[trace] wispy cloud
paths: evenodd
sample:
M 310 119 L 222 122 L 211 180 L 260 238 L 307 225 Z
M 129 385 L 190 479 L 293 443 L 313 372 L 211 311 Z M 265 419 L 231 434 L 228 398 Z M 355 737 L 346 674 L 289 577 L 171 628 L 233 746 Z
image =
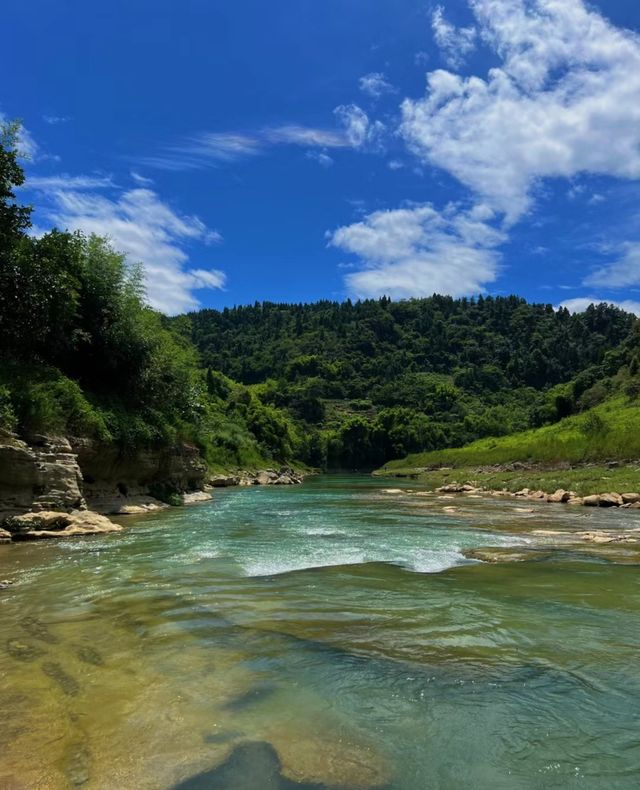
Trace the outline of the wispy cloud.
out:
M 56 125 L 66 123 L 70 121 L 70 117 L 65 116 L 49 115 L 43 115 L 42 117 L 45 122 L 50 125 Z
M 306 158 L 316 162 L 326 169 L 330 167 L 334 164 L 334 160 L 324 151 L 310 150 L 305 153 Z
M 368 96 L 374 99 L 378 99 L 385 94 L 395 92 L 395 90 L 384 74 L 380 72 L 372 72 L 360 78 L 359 83 L 360 90 Z
M 347 148 L 352 144 L 345 131 L 310 127 L 294 124 L 263 128 L 259 131 L 248 133 L 235 133 L 203 132 L 189 137 L 178 143 L 164 147 L 156 154 L 139 158 L 137 163 L 160 169 L 175 170 L 197 169 L 241 161 L 264 154 L 276 146 L 292 146 L 313 149 L 317 148 L 330 149 Z
M 278 127 L 264 129 L 262 133 L 263 138 L 274 145 L 285 144 L 308 147 L 341 148 L 349 146 L 349 142 L 344 133 L 340 131 L 306 127 L 297 125 L 286 125 Z
M 71 176 L 67 174 L 59 174 L 51 176 L 39 176 L 33 175 L 28 178 L 28 187 L 33 189 L 44 190 L 82 190 L 107 188 L 115 186 L 111 176 Z
M 443 6 L 437 6 L 432 15 L 432 29 L 435 41 L 441 51 L 445 61 L 451 68 L 460 68 L 463 64 L 467 55 L 475 49 L 476 45 L 477 32 L 475 27 L 457 28 L 445 19 Z

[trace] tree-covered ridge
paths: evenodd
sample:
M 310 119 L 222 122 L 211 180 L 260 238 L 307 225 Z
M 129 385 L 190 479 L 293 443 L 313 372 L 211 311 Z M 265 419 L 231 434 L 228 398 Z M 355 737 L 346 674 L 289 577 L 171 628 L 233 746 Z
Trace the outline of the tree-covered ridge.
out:
M 531 304 L 515 296 L 455 300 L 448 297 L 436 297 L 396 302 L 386 299 L 339 303 L 325 301 L 310 305 L 262 304 L 219 311 L 205 310 L 190 315 L 191 335 L 206 365 L 253 387 L 262 400 L 287 409 L 313 433 L 316 429 L 315 453 L 324 452 L 330 464 L 371 465 L 412 452 L 460 445 L 484 436 L 501 435 L 553 422 L 580 409 L 583 402 L 605 395 L 609 378 L 637 352 L 636 318 L 609 305 L 594 305 L 581 315 L 547 305 Z M 188 331 L 181 318 L 182 331 Z
M 30 234 L 30 207 L 18 204 L 15 190 L 25 181 L 16 148 L 17 126 L 5 127 L 0 135 L 0 427 L 26 434 L 37 432 L 69 433 L 118 444 L 124 452 L 186 440 L 196 443 L 213 466 L 258 466 L 272 459 L 284 461 L 296 457 L 299 441 L 295 427 L 284 412 L 261 402 L 247 388 L 201 367 L 197 350 L 165 317 L 145 305 L 142 271 L 111 248 L 106 239 L 54 229 L 38 238 Z

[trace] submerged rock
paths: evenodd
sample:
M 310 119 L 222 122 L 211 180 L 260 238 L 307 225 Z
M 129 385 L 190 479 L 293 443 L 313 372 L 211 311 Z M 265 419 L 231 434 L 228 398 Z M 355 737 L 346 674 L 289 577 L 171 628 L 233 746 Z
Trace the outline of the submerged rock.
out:
M 75 787 L 80 787 L 88 782 L 90 778 L 90 772 L 91 758 L 89 750 L 84 743 L 73 745 L 69 750 L 65 759 L 65 772 L 71 784 Z
M 59 641 L 58 637 L 52 633 L 47 625 L 37 618 L 31 617 L 26 617 L 21 620 L 20 625 L 23 630 L 31 637 L 48 644 L 57 644 Z
M 275 749 L 268 742 L 249 742 L 235 748 L 228 759 L 220 766 L 210 771 L 202 773 L 174 786 L 174 790 L 327 790 L 327 786 L 315 783 L 295 782 L 283 776 L 281 770 L 281 762 Z
M 30 662 L 44 655 L 44 651 L 40 648 L 28 643 L 22 641 L 18 639 L 12 639 L 8 641 L 6 646 L 7 652 L 11 657 L 19 661 L 25 661 Z
M 522 562 L 540 561 L 549 558 L 553 553 L 549 550 L 521 548 L 491 547 L 481 547 L 483 548 L 470 549 L 463 551 L 464 556 L 468 558 L 488 563 L 499 563 Z
M 90 665 L 99 667 L 104 666 L 104 659 L 98 651 L 89 646 L 78 646 L 75 651 L 78 658 L 82 662 Z
M 77 696 L 80 690 L 80 687 L 77 681 L 65 671 L 59 663 L 51 661 L 47 661 L 42 664 L 42 671 L 56 683 L 66 696 Z

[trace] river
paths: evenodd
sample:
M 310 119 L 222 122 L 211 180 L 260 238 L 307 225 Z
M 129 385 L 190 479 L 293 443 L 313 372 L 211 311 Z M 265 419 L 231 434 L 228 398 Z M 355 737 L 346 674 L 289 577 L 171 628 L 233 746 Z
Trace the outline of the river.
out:
M 261 487 L 219 490 L 212 502 L 127 521 L 123 534 L 0 547 L 0 577 L 15 583 L 0 594 L 0 788 L 74 788 L 132 790 L 182 788 L 232 790 L 351 788 L 398 790 L 601 788 L 637 788 L 640 784 L 640 571 L 638 564 L 556 550 L 534 562 L 486 563 L 465 559 L 465 549 L 487 546 L 527 546 L 531 529 L 609 528 L 640 521 L 638 513 L 543 505 L 521 508 L 512 500 L 445 500 L 386 490 L 391 483 L 362 476 L 319 476 L 298 487 Z

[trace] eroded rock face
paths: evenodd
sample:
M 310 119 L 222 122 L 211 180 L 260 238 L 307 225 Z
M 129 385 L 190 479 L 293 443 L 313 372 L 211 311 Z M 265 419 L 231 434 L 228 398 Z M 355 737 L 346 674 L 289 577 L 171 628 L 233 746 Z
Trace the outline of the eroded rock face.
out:
M 168 507 L 158 497 L 164 498 L 164 493 L 186 493 L 200 491 L 204 488 L 207 468 L 196 447 L 185 443 L 156 450 L 143 450 L 131 455 L 124 455 L 115 445 L 105 445 L 90 439 L 38 436 L 27 437 L 25 441 L 8 432 L 0 432 L 0 524 L 14 516 L 30 512 L 66 512 L 91 510 L 103 514 L 140 514 Z M 0 542 L 7 542 L 7 535 L 0 533 Z
M 60 437 L 33 436 L 28 443 L 11 434 L 1 433 L 0 438 L 0 520 L 5 516 L 31 510 L 67 510 L 83 508 L 86 504 L 81 490 L 82 476 L 77 459 L 67 439 Z
M 91 509 L 104 513 L 144 512 L 144 503 L 138 502 L 139 498 L 152 496 L 158 486 L 177 492 L 191 492 L 203 489 L 207 474 L 207 466 L 194 445 L 183 443 L 172 447 L 155 450 L 141 450 L 130 455 L 123 454 L 115 445 L 104 445 L 91 439 L 71 438 L 71 446 L 76 454 L 83 476 L 83 491 L 88 505 Z

